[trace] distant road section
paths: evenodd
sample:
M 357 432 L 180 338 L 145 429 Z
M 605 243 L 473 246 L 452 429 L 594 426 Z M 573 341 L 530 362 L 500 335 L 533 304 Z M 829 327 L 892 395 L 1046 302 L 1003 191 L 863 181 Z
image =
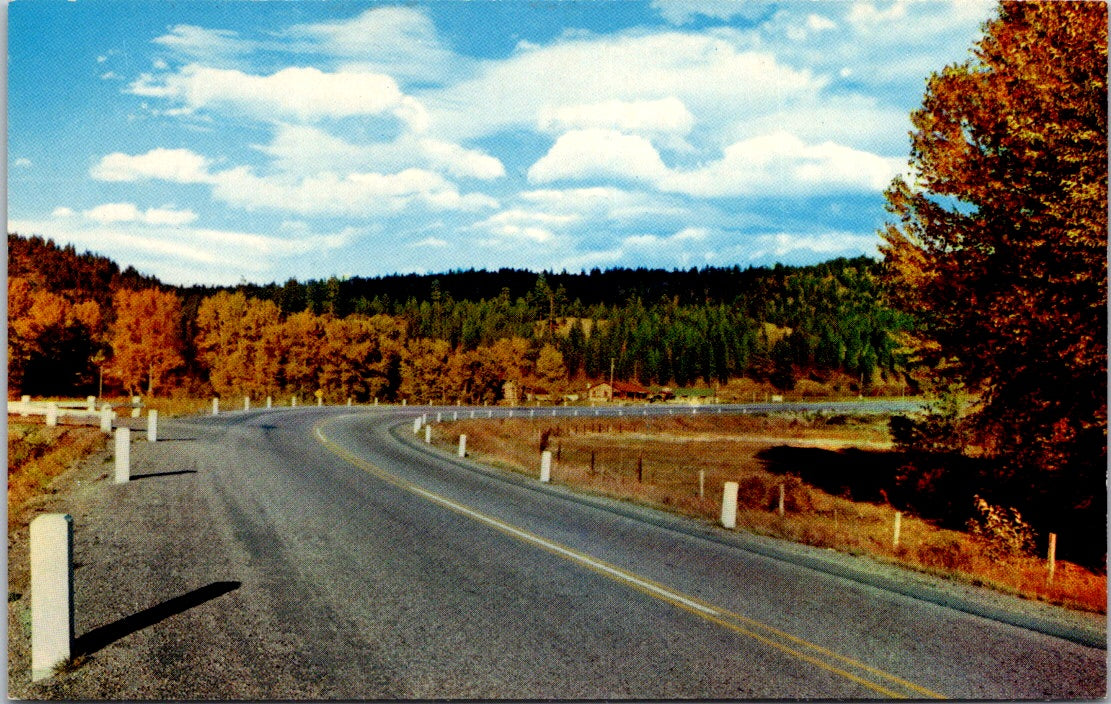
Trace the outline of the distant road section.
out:
M 149 699 L 335 699 L 398 698 L 626 699 L 1101 698 L 1105 691 L 1107 652 L 909 598 L 743 549 L 721 530 L 721 541 L 652 520 L 569 497 L 566 489 L 481 470 L 394 437 L 391 425 L 411 434 L 412 418 L 428 409 L 312 409 L 248 412 L 162 423 L 159 443 L 133 446 L 133 482 L 117 486 L 100 478 L 74 496 L 78 637 L 90 656 L 80 669 L 29 687 L 13 674 L 12 693 L 22 697 Z M 771 407 L 842 412 L 837 404 L 767 404 Z M 438 412 L 484 415 L 489 409 L 445 409 Z

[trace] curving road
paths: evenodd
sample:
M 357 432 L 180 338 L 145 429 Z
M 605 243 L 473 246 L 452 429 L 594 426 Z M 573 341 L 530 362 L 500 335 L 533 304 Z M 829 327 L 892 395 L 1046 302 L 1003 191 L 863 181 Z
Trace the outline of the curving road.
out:
M 686 520 L 574 495 L 565 489 L 485 470 L 412 442 L 412 417 L 419 412 L 467 415 L 472 409 L 306 409 L 234 413 L 162 424 L 159 443 L 133 446 L 133 482 L 118 486 L 101 477 L 74 496 L 78 647 L 89 655 L 83 667 L 17 693 L 30 697 L 145 699 L 336 699 L 403 698 L 623 699 L 1102 698 L 1106 681 L 1106 649 L 1078 639 L 1059 638 L 902 595 L 753 550 L 744 537 Z

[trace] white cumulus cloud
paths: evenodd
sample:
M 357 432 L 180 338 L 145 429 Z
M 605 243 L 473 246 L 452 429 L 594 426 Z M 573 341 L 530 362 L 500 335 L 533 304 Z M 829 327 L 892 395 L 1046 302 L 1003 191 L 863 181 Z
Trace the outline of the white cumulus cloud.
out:
M 572 131 L 560 136 L 545 156 L 532 165 L 528 171 L 529 182 L 544 183 L 566 179 L 580 180 L 590 178 L 655 181 L 666 174 L 667 169 L 652 143 L 642 136 L 625 134 L 612 130 L 591 129 Z
M 223 110 L 265 121 L 294 118 L 301 121 L 358 116 L 394 115 L 419 132 L 427 127 L 427 113 L 417 100 L 403 94 L 395 80 L 385 74 L 357 71 L 326 72 L 314 67 L 288 67 L 269 75 L 250 74 L 234 69 L 225 69 L 189 64 L 177 72 L 158 77 L 146 73 L 128 88 L 133 94 L 177 101 L 187 113 L 203 109 Z
M 577 129 L 591 128 L 610 129 L 626 132 L 636 132 L 686 134 L 691 130 L 695 118 L 681 101 L 673 96 L 657 100 L 646 100 L 632 101 L 612 100 L 595 103 L 553 107 L 545 106 L 540 110 L 538 125 L 541 130 L 559 132 Z
M 140 155 L 132 155 L 116 152 L 106 155 L 92 168 L 90 173 L 93 178 L 104 181 L 119 182 L 129 182 L 155 179 L 179 183 L 206 183 L 212 180 L 208 172 L 209 163 L 206 158 L 186 149 L 173 149 L 157 148 Z

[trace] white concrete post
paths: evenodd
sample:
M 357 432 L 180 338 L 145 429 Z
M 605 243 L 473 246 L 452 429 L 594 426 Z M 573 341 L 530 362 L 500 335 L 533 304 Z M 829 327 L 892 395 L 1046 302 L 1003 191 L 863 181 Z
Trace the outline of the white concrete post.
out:
M 705 482 L 705 470 L 699 470 L 699 498 L 702 499 L 704 498 Z
M 86 397 L 86 410 L 89 412 L 96 412 L 96 397 L 91 395 Z
M 21 398 L 21 402 L 20 413 L 21 417 L 26 417 L 29 415 L 30 405 L 30 395 L 22 395 Z
M 737 507 L 739 487 L 738 482 L 724 482 L 721 515 L 721 522 L 723 527 L 731 529 L 736 528 Z
M 436 418 L 436 423 L 441 423 L 442 421 L 442 413 L 438 412 L 437 411 Z
M 323 406 L 323 396 L 318 396 L 317 399 L 317 406 L 319 407 Z
M 476 411 L 472 410 L 470 412 L 470 418 L 473 419 L 475 418 L 475 412 Z
M 898 548 L 900 540 L 901 526 L 901 512 L 897 511 L 895 513 L 893 535 L 893 547 Z
M 578 416 L 578 409 L 574 409 L 573 412 L 573 416 Z
M 272 403 L 273 401 L 272 396 L 268 395 L 266 398 L 266 406 L 267 410 L 272 408 Z
M 129 462 L 130 456 L 130 429 L 125 427 L 115 429 L 115 483 L 129 483 L 130 475 Z
M 532 418 L 534 417 L 535 411 L 531 409 L 529 411 L 529 417 Z
M 245 396 L 243 406 L 245 411 L 249 411 L 250 409 L 250 398 L 249 396 Z
M 352 398 L 348 396 L 346 405 L 349 407 L 353 406 L 352 405 Z
M 379 400 L 378 397 L 375 397 L 374 400 L 374 404 L 373 404 L 376 408 L 379 404 Z
M 467 437 L 464 433 L 459 436 L 458 456 L 463 459 L 466 455 L 466 447 Z
M 295 395 L 291 397 L 291 407 L 296 407 L 297 405 L 297 396 Z
M 1056 533 L 1049 533 L 1048 557 L 1048 581 L 1052 582 L 1055 574 L 1055 560 L 1057 537 Z
M 404 399 L 403 397 L 401 406 L 406 406 L 407 404 L 407 399 Z
M 132 418 L 139 418 L 141 414 L 139 405 L 141 402 L 141 397 L 137 396 L 133 396 L 131 400 L 132 404 L 131 415 Z
M 540 481 L 544 483 L 550 482 L 551 470 L 551 461 L 552 455 L 551 451 L 545 450 L 541 456 Z
M 508 416 L 508 417 L 512 418 L 514 413 L 513 409 L 509 409 Z
M 148 411 L 147 422 L 147 440 L 151 443 L 157 442 L 158 412 L 157 410 L 152 409 Z
M 453 421 L 457 421 L 458 419 L 458 412 L 453 412 Z
M 418 434 L 420 430 L 421 426 L 421 419 L 421 417 L 414 418 L 413 429 L 413 434 Z
M 31 522 L 29 530 L 31 577 L 32 682 L 52 676 L 55 667 L 70 658 L 74 639 L 72 518 L 68 514 L 41 514 Z
M 49 402 L 46 407 L 45 422 L 48 427 L 56 427 L 58 419 L 58 405 L 54 402 Z
M 219 415 L 219 398 L 217 397 L 212 399 L 212 415 Z
M 431 426 L 426 425 L 424 429 L 425 429 L 425 437 L 424 439 L 425 443 L 430 444 L 431 442 Z
M 427 425 L 428 421 L 428 417 L 427 413 L 422 413 L 421 418 L 421 425 Z
M 100 427 L 101 431 L 108 434 L 112 433 L 112 415 L 111 406 L 105 405 L 100 408 Z

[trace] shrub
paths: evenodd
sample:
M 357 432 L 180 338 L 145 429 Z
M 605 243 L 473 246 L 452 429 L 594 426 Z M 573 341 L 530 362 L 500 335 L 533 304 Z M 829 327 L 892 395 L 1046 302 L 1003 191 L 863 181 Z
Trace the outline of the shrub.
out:
M 974 498 L 974 505 L 979 516 L 968 520 L 967 527 L 971 536 L 982 544 L 985 554 L 993 559 L 1015 556 L 1031 556 L 1035 549 L 1035 533 L 1032 527 L 1024 520 L 1017 509 L 993 505 L 977 494 Z

